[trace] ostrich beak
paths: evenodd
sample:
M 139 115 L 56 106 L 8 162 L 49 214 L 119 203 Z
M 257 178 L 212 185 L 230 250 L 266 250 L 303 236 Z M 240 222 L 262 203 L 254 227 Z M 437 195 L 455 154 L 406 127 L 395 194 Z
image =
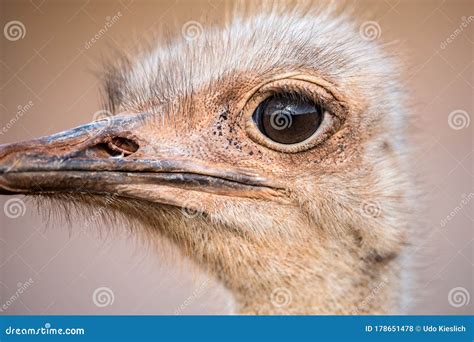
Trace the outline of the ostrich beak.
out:
M 274 183 L 252 171 L 240 169 L 230 165 L 219 165 L 194 158 L 183 158 L 165 151 L 161 151 L 154 138 L 146 138 L 155 134 L 147 123 L 152 115 L 146 113 L 137 115 L 121 115 L 97 121 L 59 133 L 25 142 L 0 145 L 0 194 L 6 195 L 19 194 L 35 194 L 60 192 L 73 193 L 87 193 L 105 195 L 113 194 L 126 197 L 179 206 L 185 206 L 184 202 L 192 195 L 201 194 L 195 198 L 195 202 L 210 195 L 256 198 L 271 198 L 280 197 L 281 191 Z

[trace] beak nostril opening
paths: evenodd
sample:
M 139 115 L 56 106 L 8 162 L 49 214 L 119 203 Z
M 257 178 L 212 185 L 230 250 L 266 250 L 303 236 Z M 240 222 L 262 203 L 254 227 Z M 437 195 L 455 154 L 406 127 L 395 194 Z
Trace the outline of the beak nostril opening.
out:
M 95 154 L 101 157 L 125 157 L 129 156 L 134 153 L 139 149 L 139 145 L 134 141 L 127 138 L 121 137 L 116 137 L 109 139 L 105 142 L 100 143 L 94 146 L 93 150 Z
M 108 145 L 111 149 L 115 149 L 120 151 L 126 155 L 130 155 L 134 153 L 138 150 L 139 146 L 137 143 L 132 140 L 126 138 L 120 137 L 113 137 L 109 143 L 108 141 Z

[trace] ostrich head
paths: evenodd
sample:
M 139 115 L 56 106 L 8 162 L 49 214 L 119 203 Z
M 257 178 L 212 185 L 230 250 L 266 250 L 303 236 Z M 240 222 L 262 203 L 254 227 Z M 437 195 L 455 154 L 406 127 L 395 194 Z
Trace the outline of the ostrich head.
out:
M 191 39 L 178 38 L 171 43 L 142 52 L 135 58 L 123 58 L 105 72 L 105 87 L 109 111 L 115 115 L 64 132 L 26 142 L 3 145 L 0 149 L 0 188 L 2 194 L 46 195 L 74 202 L 102 203 L 107 209 L 121 211 L 132 221 L 141 222 L 151 238 L 163 237 L 175 243 L 181 251 L 222 282 L 233 293 L 240 313 L 394 313 L 400 293 L 399 255 L 405 240 L 410 202 L 410 184 L 405 167 L 405 131 L 406 111 L 396 63 L 379 45 L 359 34 L 359 28 L 343 15 L 335 16 L 328 11 L 280 13 L 274 12 L 235 20 L 225 28 L 210 27 Z M 115 201 L 104 201 L 105 196 L 114 196 Z

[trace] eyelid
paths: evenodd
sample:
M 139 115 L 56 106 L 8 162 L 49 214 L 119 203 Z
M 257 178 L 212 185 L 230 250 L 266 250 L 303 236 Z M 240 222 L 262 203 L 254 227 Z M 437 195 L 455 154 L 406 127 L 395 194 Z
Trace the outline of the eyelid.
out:
M 345 102 L 342 102 L 333 96 L 332 92 L 316 84 L 304 81 L 291 79 L 289 80 L 282 80 L 269 84 L 268 84 L 255 92 L 249 102 L 252 100 L 256 100 L 263 101 L 267 98 L 283 92 L 290 92 L 302 94 L 303 97 L 325 108 L 335 115 L 342 119 L 346 117 L 347 110 L 345 107 Z
M 341 120 L 345 118 L 346 114 L 349 110 L 347 104 L 347 98 L 339 91 L 335 85 L 321 77 L 305 74 L 298 72 L 292 72 L 290 73 L 280 74 L 261 82 L 249 90 L 237 103 L 237 107 L 243 109 L 251 100 L 255 98 L 263 91 L 271 87 L 279 88 L 281 92 L 283 85 L 291 86 L 294 90 L 299 91 L 303 90 L 307 87 L 311 87 L 317 90 L 317 92 L 313 98 L 326 100 L 323 104 L 336 115 L 340 116 Z M 310 91 L 309 94 L 314 93 Z

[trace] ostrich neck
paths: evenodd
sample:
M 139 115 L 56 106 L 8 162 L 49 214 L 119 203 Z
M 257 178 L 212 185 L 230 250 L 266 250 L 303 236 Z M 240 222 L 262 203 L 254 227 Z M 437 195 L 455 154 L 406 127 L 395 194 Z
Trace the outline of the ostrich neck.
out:
M 400 275 L 397 258 L 370 260 L 363 260 L 358 256 L 342 253 L 338 256 L 319 253 L 315 255 L 300 254 L 296 249 L 291 254 L 288 249 L 287 253 L 261 254 L 257 259 L 235 260 L 210 271 L 217 276 L 232 293 L 236 304 L 236 312 L 242 314 L 380 314 L 395 313 L 399 301 L 399 293 Z
M 398 275 L 389 270 L 387 273 L 370 282 L 358 283 L 348 279 L 333 284 L 328 280 L 324 280 L 317 277 L 310 279 L 305 277 L 294 279 L 282 285 L 276 284 L 263 288 L 256 288 L 250 284 L 243 289 L 233 291 L 237 314 L 298 314 L 307 315 L 330 314 L 354 314 L 358 315 L 369 314 L 393 314 L 397 309 L 398 295 Z M 341 282 L 346 285 L 341 287 Z
M 174 221 L 173 230 L 166 226 L 160 231 L 178 246 L 182 253 L 223 284 L 233 294 L 237 314 L 383 314 L 396 312 L 400 288 L 400 273 L 398 252 L 388 253 L 380 253 L 361 244 L 356 235 L 347 234 L 335 237 L 321 229 L 300 226 L 297 237 L 266 232 L 265 238 L 257 238 L 252 234 L 245 235 L 237 228 L 210 225 L 208 221 Z

